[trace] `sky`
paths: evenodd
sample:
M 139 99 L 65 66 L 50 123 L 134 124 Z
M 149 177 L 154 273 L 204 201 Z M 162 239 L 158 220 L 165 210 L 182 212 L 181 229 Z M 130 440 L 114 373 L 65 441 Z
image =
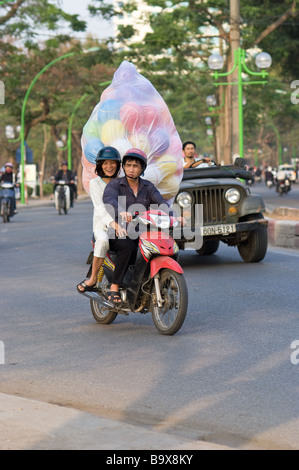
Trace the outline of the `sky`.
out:
M 87 6 L 92 1 L 88 0 L 59 0 L 60 7 L 66 12 L 73 14 L 78 14 L 81 19 L 85 20 L 88 24 L 86 32 L 75 34 L 84 40 L 86 33 L 92 33 L 92 35 L 99 39 L 102 39 L 113 35 L 113 27 L 112 22 L 108 22 L 102 19 L 98 18 L 90 18 Z

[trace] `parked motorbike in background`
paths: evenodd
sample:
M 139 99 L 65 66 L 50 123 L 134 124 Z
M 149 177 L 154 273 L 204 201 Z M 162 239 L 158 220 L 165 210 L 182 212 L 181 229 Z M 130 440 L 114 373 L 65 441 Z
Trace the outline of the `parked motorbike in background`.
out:
M 3 220 L 3 223 L 8 223 L 10 220 L 10 216 L 11 218 L 14 214 L 14 204 L 15 194 L 14 192 L 15 184 L 8 182 L 2 182 L 0 186 L 1 188 L 0 194 L 0 198 L 1 216 Z
M 95 290 L 82 293 L 89 298 L 92 314 L 97 322 L 103 324 L 109 324 L 113 322 L 118 314 L 143 313 L 151 312 L 154 323 L 158 331 L 164 335 L 174 335 L 181 327 L 185 319 L 188 303 L 188 292 L 186 282 L 183 275 L 183 270 L 176 260 L 179 252 L 178 246 L 169 233 L 176 223 L 175 219 L 162 211 L 150 210 L 134 216 L 133 223 L 138 225 L 140 235 L 135 265 L 129 267 L 119 291 L 122 302 L 118 305 L 108 300 L 113 271 L 115 267 L 114 262 L 116 254 L 109 251 L 98 274 L 98 281 Z M 92 252 L 91 257 L 86 263 L 92 262 Z
M 67 214 L 69 209 L 70 209 L 70 192 L 69 183 L 63 180 L 59 180 L 56 186 L 54 194 L 55 206 L 55 207 L 58 211 L 59 215 L 62 215 L 62 213 Z

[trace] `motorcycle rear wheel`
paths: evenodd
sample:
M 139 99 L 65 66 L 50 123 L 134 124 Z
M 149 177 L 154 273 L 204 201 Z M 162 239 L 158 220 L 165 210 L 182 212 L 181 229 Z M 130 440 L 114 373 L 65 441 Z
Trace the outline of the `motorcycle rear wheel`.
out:
M 169 269 L 163 269 L 160 274 L 160 290 L 163 301 L 163 306 L 159 307 L 156 301 L 152 301 L 151 310 L 154 323 L 159 332 L 164 335 L 174 335 L 182 326 L 186 316 L 188 305 L 188 292 L 186 282 L 183 275 Z M 156 299 L 156 293 L 155 288 L 153 285 L 152 294 L 154 299 Z
M 92 313 L 93 316 L 97 323 L 104 324 L 111 324 L 116 318 L 118 314 L 114 311 L 111 311 L 111 309 L 102 305 L 94 300 L 90 300 L 90 305 Z M 104 296 L 107 289 L 106 287 L 108 283 L 108 281 L 105 275 L 104 274 L 102 281 L 98 284 L 99 290 L 99 294 L 100 292 Z

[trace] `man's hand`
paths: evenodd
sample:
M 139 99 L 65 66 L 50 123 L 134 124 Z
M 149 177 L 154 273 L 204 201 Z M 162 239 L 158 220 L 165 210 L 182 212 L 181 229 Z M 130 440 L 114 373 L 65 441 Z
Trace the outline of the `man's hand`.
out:
M 123 222 L 124 222 L 128 223 L 132 221 L 133 217 L 131 213 L 129 212 L 121 212 L 120 214 L 122 221 Z

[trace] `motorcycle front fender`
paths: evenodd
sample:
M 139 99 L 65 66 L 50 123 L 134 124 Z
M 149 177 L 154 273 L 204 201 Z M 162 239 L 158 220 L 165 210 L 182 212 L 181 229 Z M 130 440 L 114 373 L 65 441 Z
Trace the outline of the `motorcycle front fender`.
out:
M 176 261 L 168 256 L 159 256 L 155 258 L 150 262 L 150 266 L 151 278 L 152 278 L 162 269 L 170 269 L 182 275 L 184 271 L 177 261 Z

